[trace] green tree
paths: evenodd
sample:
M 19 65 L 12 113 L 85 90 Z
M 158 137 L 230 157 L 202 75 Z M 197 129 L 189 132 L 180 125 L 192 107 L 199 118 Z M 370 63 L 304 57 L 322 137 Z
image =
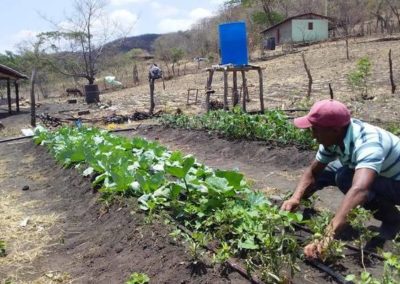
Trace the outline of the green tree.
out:
M 253 13 L 253 20 L 259 24 L 268 25 L 273 25 L 283 20 L 284 16 L 279 13 L 276 9 L 280 1 L 274 0 L 230 0 L 225 3 L 231 5 L 235 5 L 239 4 L 245 7 L 249 7 L 253 6 L 260 5 L 262 9 L 262 12 L 257 11 Z

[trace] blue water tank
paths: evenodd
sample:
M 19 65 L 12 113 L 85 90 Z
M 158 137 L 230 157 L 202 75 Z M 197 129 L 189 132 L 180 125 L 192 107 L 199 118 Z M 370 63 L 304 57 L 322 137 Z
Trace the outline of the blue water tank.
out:
M 219 24 L 219 40 L 220 46 L 221 64 L 246 65 L 248 65 L 248 57 L 247 42 L 246 27 L 245 22 L 233 22 L 229 23 Z

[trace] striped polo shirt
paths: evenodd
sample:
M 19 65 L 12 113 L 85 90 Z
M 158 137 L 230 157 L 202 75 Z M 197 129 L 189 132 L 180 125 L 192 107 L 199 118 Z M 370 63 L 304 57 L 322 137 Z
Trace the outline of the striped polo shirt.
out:
M 341 147 L 336 145 L 325 148 L 323 145 L 320 145 L 316 157 L 319 162 L 326 164 L 337 159 L 343 164 L 353 169 L 366 168 L 374 170 L 381 176 L 397 180 L 400 180 L 400 138 L 387 131 L 356 119 L 352 119 L 344 139 L 344 152 Z

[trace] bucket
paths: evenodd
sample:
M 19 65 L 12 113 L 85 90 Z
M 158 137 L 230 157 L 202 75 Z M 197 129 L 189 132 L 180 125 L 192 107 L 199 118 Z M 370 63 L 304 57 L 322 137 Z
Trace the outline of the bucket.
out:
M 92 84 L 94 85 L 86 85 L 84 86 L 85 94 L 85 99 L 88 104 L 93 103 L 97 103 L 100 101 L 99 98 L 100 91 L 99 90 L 98 85 Z
M 246 27 L 245 22 L 233 22 L 229 23 L 219 24 L 219 38 L 221 57 L 221 64 L 248 65 L 248 57 L 247 42 Z

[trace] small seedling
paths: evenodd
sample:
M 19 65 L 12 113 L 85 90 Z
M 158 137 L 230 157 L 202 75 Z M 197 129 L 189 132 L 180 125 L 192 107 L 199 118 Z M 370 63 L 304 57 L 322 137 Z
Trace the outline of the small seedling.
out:
M 188 245 L 188 250 L 190 257 L 191 255 L 191 260 L 193 264 L 197 264 L 200 260 L 204 253 L 202 249 L 207 243 L 208 238 L 206 234 L 198 232 L 194 232 L 191 237 L 190 235 L 184 234 L 183 235 L 189 246 Z
M 126 284 L 144 284 L 149 283 L 150 279 L 147 275 L 143 273 L 138 273 L 136 272 L 131 274 L 129 279 L 127 280 Z
M 307 225 L 313 233 L 312 241 L 321 241 L 324 237 L 327 227 L 330 223 L 333 217 L 333 213 L 327 210 L 320 213 L 306 222 Z M 333 239 L 328 245 L 328 247 L 323 251 L 322 256 L 322 260 L 327 262 L 331 262 L 333 263 L 340 259 L 344 258 L 343 252 L 345 244 L 339 240 Z
M 5 257 L 7 255 L 5 246 L 5 242 L 2 240 L 0 240 L 0 257 Z
M 357 90 L 360 91 L 360 94 L 362 98 L 363 98 L 367 97 L 368 93 L 368 79 L 371 74 L 371 63 L 368 57 L 362 57 L 357 63 L 356 69 L 349 73 L 348 77 L 348 81 L 353 90 Z
M 213 256 L 213 262 L 216 263 L 223 263 L 228 260 L 231 256 L 231 246 L 226 242 L 222 242 L 220 247 Z

